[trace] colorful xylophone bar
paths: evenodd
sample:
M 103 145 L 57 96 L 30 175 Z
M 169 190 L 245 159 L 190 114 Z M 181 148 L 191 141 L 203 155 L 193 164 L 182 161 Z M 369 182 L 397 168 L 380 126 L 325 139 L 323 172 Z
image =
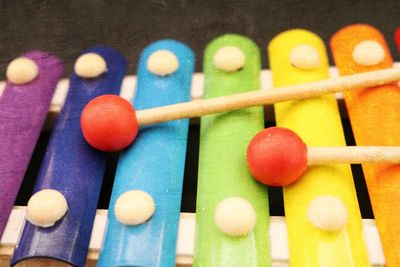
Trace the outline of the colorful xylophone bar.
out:
M 287 225 L 292 266 L 306 266 L 310 264 L 314 266 L 319 266 L 324 262 L 328 262 L 332 266 L 352 266 L 354 259 L 357 259 L 357 266 L 368 266 L 368 260 L 363 241 L 361 220 L 350 165 L 332 165 L 316 166 L 308 169 L 301 180 L 283 189 L 285 214 Z M 325 47 L 322 41 L 315 34 L 302 30 L 291 30 L 280 34 L 271 41 L 268 48 L 272 78 L 275 86 L 303 83 L 328 78 L 328 60 Z M 345 146 L 345 141 L 336 100 L 333 95 L 325 95 L 320 97 L 298 101 L 291 101 L 275 104 L 276 124 L 293 130 L 301 136 L 306 144 L 312 146 Z M 331 232 L 323 232 L 308 222 L 307 215 L 307 209 L 310 202 L 321 196 L 333 196 L 342 200 L 347 208 L 348 220 L 346 228 L 341 231 Z M 290 51 L 301 45 L 310 45 L 318 51 L 321 62 L 319 67 L 311 70 L 298 68 L 290 64 L 289 59 Z
M 93 223 L 105 168 L 106 154 L 95 150 L 88 145 L 83 138 L 79 126 L 80 113 L 88 101 L 99 95 L 107 93 L 118 93 L 122 79 L 125 73 L 126 61 L 120 54 L 113 49 L 104 47 L 98 47 L 88 50 L 83 53 L 98 53 L 107 61 L 108 72 L 100 78 L 94 80 L 83 79 L 76 75 L 71 76 L 69 93 L 54 130 L 37 180 L 35 185 L 34 192 L 44 189 L 54 189 L 63 193 L 67 200 L 69 208 L 67 215 L 52 227 L 44 228 L 26 222 L 19 244 L 16 248 L 11 263 L 13 265 L 25 260 L 38 257 L 52 258 L 78 266 L 82 266 L 85 262 Z
M 121 154 L 114 183 L 108 216 L 108 224 L 103 247 L 98 266 L 124 266 L 128 265 L 143 266 L 174 266 L 176 252 L 175 247 L 177 236 L 183 177 L 189 121 L 185 119 L 143 128 L 139 134 L 134 145 L 128 148 Z M 140 109 L 180 102 L 189 101 L 190 86 L 194 65 L 194 56 L 190 49 L 180 43 L 169 40 L 165 40 L 154 43 L 145 49 L 140 59 L 138 69 L 138 77 L 136 95 L 134 104 Z M 114 209 L 115 203 L 120 195 L 131 190 L 142 190 L 150 194 L 156 203 L 164 203 L 158 206 L 152 218 L 148 223 L 135 227 L 122 224 L 116 219 Z M 176 74 L 165 77 L 159 77 L 148 71 L 146 64 L 150 55 L 161 49 L 167 49 L 175 54 L 182 66 Z
M 198 189 L 196 213 L 196 240 L 194 266 L 266 266 L 271 264 L 269 248 L 268 223 L 269 218 L 268 201 L 266 187 L 256 182 L 251 177 L 247 170 L 244 156 L 247 145 L 250 140 L 259 130 L 263 129 L 264 120 L 262 110 L 259 106 L 231 112 L 206 116 L 201 119 Z M 204 59 L 205 98 L 209 98 L 229 94 L 259 89 L 260 54 L 257 46 L 251 41 L 246 38 L 235 35 L 225 35 L 216 39 L 206 47 Z M 256 211 L 258 222 L 253 231 L 246 236 L 237 238 L 226 235 L 215 226 L 214 213 L 218 203 L 228 197 L 244 197 L 252 204 Z M 239 47 L 243 52 L 247 59 L 246 63 L 239 72 L 228 73 L 219 69 L 214 65 L 213 56 L 222 47 L 233 45 Z
M 60 79 L 63 69 L 61 61 L 56 57 L 44 52 L 35 51 L 22 55 L 33 60 L 38 66 L 39 77 L 32 83 L 25 85 L 19 85 L 8 83 L 0 98 L 0 133 L 1 137 L 0 168 L 0 172 L 2 187 L 0 187 L 0 236 L 2 235 L 9 215 L 11 211 L 24 175 L 34 148 L 44 123 L 57 82 Z
M 88 167 L 84 157 L 74 155 L 74 149 L 89 151 L 92 156 L 102 154 L 91 149 L 83 140 L 77 124 L 77 115 L 90 98 L 103 92 L 96 90 L 105 85 L 101 81 L 114 73 L 110 61 L 117 57 L 121 67 L 117 70 L 113 80 L 108 80 L 115 91 L 122 78 L 124 61 L 120 55 L 108 57 L 99 50 L 93 50 L 107 59 L 108 72 L 102 78 L 83 80 L 75 76 L 71 81 L 71 90 L 49 146 L 49 153 L 44 162 L 35 191 L 44 188 L 55 188 L 65 195 L 70 208 L 66 216 L 52 227 L 43 229 L 27 222 L 19 244 L 15 252 L 12 264 L 26 258 L 35 257 L 55 258 L 77 266 L 83 266 L 88 248 L 88 242 L 101 183 L 101 167 L 96 171 Z M 307 173 L 302 181 L 285 189 L 285 208 L 287 213 L 290 253 L 293 257 L 292 266 L 318 265 L 362 266 L 369 265 L 361 235 L 361 220 L 355 204 L 354 188 L 348 167 L 339 168 L 324 166 L 318 168 L 330 170 L 325 172 L 312 170 Z M 243 111 L 208 116 L 202 119 L 202 150 L 201 154 L 198 202 L 198 226 L 194 261 L 196 266 L 224 266 L 236 263 L 240 266 L 261 266 L 270 265 L 269 248 L 266 241 L 260 241 L 262 245 L 251 251 L 243 253 L 237 244 L 247 242 L 245 237 L 229 237 L 218 230 L 212 222 L 215 205 L 224 197 L 239 195 L 254 199 L 250 202 L 259 211 L 260 205 L 266 207 L 262 216 L 258 213 L 256 230 L 249 235 L 260 232 L 254 238 L 266 238 L 268 234 L 267 196 L 263 189 L 252 180 L 244 181 L 248 185 L 252 183 L 257 188 L 259 196 L 251 195 L 246 191 L 229 190 L 237 185 L 225 185 L 217 184 L 224 174 L 219 173 L 218 168 L 225 163 L 212 162 L 216 153 L 224 150 L 237 143 L 237 151 L 230 151 L 227 160 L 238 159 L 234 167 L 238 169 L 238 180 L 248 177 L 245 170 L 243 145 L 236 141 L 228 142 L 226 148 L 216 149 L 217 144 L 209 138 L 214 132 L 218 140 L 229 140 L 223 132 L 218 130 L 221 126 L 218 118 L 227 119 L 222 123 L 231 132 L 241 128 L 236 126 Z M 400 119 L 396 117 L 398 85 L 393 84 L 370 89 L 364 89 L 344 94 L 357 144 L 379 145 L 396 145 L 396 124 Z M 304 31 L 284 33 L 290 38 L 275 50 L 273 44 L 279 39 L 274 39 L 270 47 L 271 68 L 275 85 L 282 83 L 302 83 L 307 79 L 318 80 L 326 76 L 326 59 L 323 46 L 319 40 Z M 383 38 L 374 28 L 364 25 L 354 25 L 338 32 L 332 39 L 331 45 L 336 63 L 341 74 L 348 74 L 383 67 L 392 67 L 392 62 Z M 387 266 L 396 266 L 400 264 L 396 226 L 400 219 L 393 215 L 393 209 L 398 207 L 395 173 L 398 168 L 392 165 L 363 165 L 364 170 L 373 208 L 383 244 Z M 337 141 L 337 145 L 344 145 L 336 104 L 332 95 L 293 103 L 276 104 L 277 123 L 294 129 L 311 143 L 325 142 L 323 137 L 315 138 L 316 132 L 337 132 L 325 141 Z M 316 230 L 305 220 L 304 207 L 313 195 L 333 194 L 343 198 L 349 211 L 349 223 L 345 230 L 334 234 Z M 223 88 L 241 84 L 244 89 L 251 89 L 258 78 L 258 74 L 247 82 L 241 81 L 240 77 L 246 73 L 247 65 L 237 72 L 227 74 L 213 68 L 211 57 L 216 50 L 210 49 L 220 41 L 216 40 L 206 52 L 205 65 L 205 88 Z M 297 44 L 310 44 L 319 52 L 323 63 L 320 72 L 299 71 L 289 65 L 283 67 L 278 64 L 286 62 L 290 48 L 284 46 Z M 376 41 L 384 48 L 385 54 L 383 62 L 373 67 L 361 67 L 351 57 L 354 47 L 360 42 L 366 40 Z M 326 114 L 332 117 L 332 124 L 321 121 L 317 129 L 311 130 L 314 120 L 308 121 L 311 117 L 324 114 L 320 109 L 326 109 Z M 339 173 L 333 179 L 342 178 L 336 183 L 319 185 L 321 176 L 331 175 L 333 168 Z M 83 177 L 76 173 L 74 166 L 80 166 L 87 171 L 94 171 L 93 179 Z M 218 164 L 210 169 L 217 174 L 209 183 L 205 183 L 203 179 L 210 179 L 208 168 L 202 166 L 208 161 Z M 83 100 L 76 91 L 85 88 L 94 93 Z M 126 254 L 126 259 L 136 257 L 127 250 L 116 250 L 114 255 Z M 71 231 L 63 231 L 61 225 L 80 225 Z M 174 247 L 176 238 L 171 237 L 165 247 Z M 142 226 L 123 226 L 135 233 Z M 69 236 L 83 238 L 76 247 L 75 240 L 68 240 Z M 221 45 L 231 44 L 228 37 L 221 37 Z M 295 232 L 304 226 L 310 236 L 302 236 L 301 231 Z M 232 44 L 247 51 L 241 40 Z M 127 260 L 115 264 L 134 265 L 138 263 Z M 313 189 L 311 196 L 303 197 L 301 192 Z M 90 209 L 79 208 L 87 199 Z M 151 225 L 157 218 L 157 212 L 151 220 L 143 225 Z M 159 79 L 164 80 L 175 77 L 179 72 Z M 122 237 L 125 240 L 135 239 L 133 234 Z M 153 247 L 157 247 L 168 240 L 161 239 Z M 81 141 L 77 145 L 73 145 L 65 140 Z M 121 223 L 114 221 L 110 212 L 110 221 L 121 227 Z M 284 74 L 279 74 L 280 68 L 291 71 Z M 124 242 L 117 241 L 119 247 L 125 248 Z M 164 206 L 156 200 L 157 210 Z M 138 83 L 144 74 L 138 71 Z M 304 255 L 297 250 L 300 246 L 305 250 Z M 294 207 L 299 203 L 303 203 L 301 210 Z M 383 128 L 384 136 L 370 134 L 381 132 Z M 63 131 L 64 127 L 71 127 L 71 132 Z M 72 221 L 73 215 L 79 210 L 79 215 L 75 215 L 76 221 Z M 65 157 L 65 149 L 73 151 Z M 173 208 L 177 219 L 178 206 Z M 164 250 L 160 249 L 157 256 L 161 257 Z M 343 243 L 345 239 L 351 240 L 349 245 Z M 3 94 L 0 100 L 0 109 L 3 98 L 8 94 Z M 133 189 L 141 187 L 133 182 Z M 225 91 L 221 89 L 214 94 L 221 94 Z M 205 96 L 216 96 L 207 91 Z M 245 133 L 252 132 L 250 128 L 246 127 Z M 202 229 L 202 220 L 208 224 Z M 111 254 L 103 257 L 111 258 L 116 257 Z M 143 107 L 154 105 L 146 102 Z M 317 254 L 313 246 L 320 248 Z M 78 80 L 88 87 L 80 86 Z M 83 182 L 84 191 L 79 191 Z M 88 216 L 86 220 L 79 220 L 84 216 Z M 121 193 L 122 189 L 116 188 L 117 192 Z M 52 161 L 60 156 L 61 160 Z M 73 113 L 69 121 L 69 112 Z M 18 189 L 17 185 L 13 187 L 14 191 Z M 202 240 L 207 234 L 209 238 Z M 136 144 L 130 149 L 135 150 Z M 99 160 L 104 162 L 104 156 Z M 252 55 L 245 53 L 248 58 Z M 70 193 L 76 191 L 81 194 Z M 4 199 L 1 195 L 0 203 Z M 66 257 L 60 254 L 73 256 Z M 256 60 L 251 62 L 258 64 Z
M 354 135 L 357 145 L 400 145 L 400 132 L 396 124 L 400 119 L 400 113 L 398 107 L 400 103 L 400 92 L 398 84 L 389 84 L 371 89 L 365 89 L 361 88 L 357 91 L 345 93 L 345 100 Z M 382 164 L 363 164 L 363 170 L 376 222 L 380 233 L 387 266 L 397 266 L 400 262 L 400 241 L 395 237 L 400 234 L 400 230 L 393 226 L 400 222 L 399 214 L 392 210 L 400 207 L 399 190 L 400 169 L 398 165 Z M 332 37 L 331 44 L 334 59 L 341 76 L 376 69 L 381 69 L 393 66 L 393 61 L 385 40 L 379 31 L 367 25 L 354 25 L 343 28 Z M 384 48 L 384 58 L 382 62 L 373 66 L 361 66 L 354 61 L 351 56 L 354 46 L 366 40 L 372 40 L 377 42 Z

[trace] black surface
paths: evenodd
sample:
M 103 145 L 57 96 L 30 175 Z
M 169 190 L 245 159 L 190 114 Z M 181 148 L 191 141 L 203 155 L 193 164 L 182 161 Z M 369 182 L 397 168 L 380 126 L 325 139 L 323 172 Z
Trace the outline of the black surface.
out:
M 194 50 L 197 58 L 196 70 L 201 72 L 201 59 L 204 48 L 209 41 L 224 33 L 239 33 L 251 38 L 261 47 L 263 68 L 268 68 L 265 51 L 267 43 L 277 34 L 285 30 L 295 28 L 303 28 L 316 32 L 327 44 L 331 35 L 341 27 L 354 23 L 368 23 L 380 29 L 386 37 L 394 58 L 398 61 L 399 55 L 394 46 L 393 33 L 400 24 L 400 1 L 347 1 L 343 0 L 329 1 L 283 1 L 275 0 L 263 1 L 259 0 L 221 1 L 205 0 L 201 1 L 169 0 L 145 1 L 75 1 L 0 1 L 0 79 L 4 79 L 4 72 L 8 62 L 25 51 L 35 49 L 47 50 L 56 54 L 65 61 L 66 69 L 64 76 L 69 76 L 75 59 L 81 50 L 99 44 L 105 44 L 120 50 L 130 62 L 129 73 L 135 73 L 138 56 L 142 49 L 153 41 L 164 38 L 173 38 L 184 42 Z M 195 211 L 195 206 L 199 129 L 195 123 L 190 129 L 188 150 L 182 206 L 183 211 Z M 33 157 L 16 204 L 24 206 L 29 198 L 50 133 L 43 133 Z M 352 167 L 363 217 L 371 219 L 372 213 L 360 166 L 356 165 Z M 107 208 L 118 155 L 112 154 L 110 159 L 103 187 L 99 208 Z M 283 215 L 282 189 L 270 189 L 270 207 L 272 215 Z M 345 131 L 348 144 L 354 144 L 349 123 L 345 120 Z M 266 124 L 271 126 L 273 121 Z
M 201 58 L 205 45 L 216 36 L 231 32 L 245 35 L 253 39 L 262 49 L 264 69 L 268 67 L 265 50 L 266 44 L 277 34 L 290 28 L 305 28 L 315 32 L 328 42 L 331 35 L 341 27 L 354 23 L 368 23 L 374 25 L 384 33 L 393 52 L 397 59 L 399 58 L 393 42 L 393 32 L 400 24 L 400 0 L 381 1 L 351 1 L 347 0 L 325 1 L 311 1 L 249 0 L 227 1 L 205 0 L 201 1 L 171 0 L 136 1 L 131 0 L 119 1 L 84 1 L 80 0 L 66 1 L 10 1 L 0 1 L 0 72 L 3 76 L 5 67 L 9 61 L 25 51 L 33 49 L 41 49 L 50 51 L 61 57 L 66 63 L 66 77 L 71 71 L 73 63 L 80 51 L 94 45 L 105 44 L 118 49 L 125 54 L 130 63 L 129 73 L 135 73 L 139 52 L 152 41 L 164 38 L 173 38 L 184 42 L 194 49 L 198 60 L 196 70 L 201 71 Z

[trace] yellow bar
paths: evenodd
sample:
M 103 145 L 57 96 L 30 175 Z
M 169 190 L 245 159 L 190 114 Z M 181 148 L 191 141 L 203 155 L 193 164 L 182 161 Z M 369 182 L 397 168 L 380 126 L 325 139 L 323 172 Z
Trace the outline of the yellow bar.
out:
M 287 221 L 291 267 L 322 266 L 342 267 L 349 266 L 369 266 L 365 245 L 362 234 L 362 224 L 350 166 L 345 164 L 311 166 L 299 181 L 292 185 L 284 188 L 284 198 L 285 214 Z M 274 86 L 284 86 L 320 80 L 328 78 L 328 61 L 325 47 L 321 39 L 313 33 L 299 29 L 283 32 L 272 40 L 268 48 Z M 321 97 L 305 100 L 280 103 L 274 105 L 275 109 L 277 125 L 289 128 L 298 133 L 308 146 L 346 146 L 339 113 L 336 101 L 333 95 L 326 95 Z M 308 222 L 306 215 L 307 206 L 314 198 L 323 195 L 331 195 L 340 198 L 348 209 L 348 224 L 344 230 L 333 232 L 327 232 L 318 229 Z M 305 44 L 310 45 L 318 52 L 320 59 L 320 66 L 314 69 L 306 70 L 294 67 L 289 60 L 290 54 L 293 48 Z

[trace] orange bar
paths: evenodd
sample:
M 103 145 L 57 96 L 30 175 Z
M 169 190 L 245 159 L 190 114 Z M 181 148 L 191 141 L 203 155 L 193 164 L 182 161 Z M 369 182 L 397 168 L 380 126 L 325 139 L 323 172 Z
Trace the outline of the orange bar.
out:
M 364 146 L 372 145 L 383 146 L 400 146 L 400 88 L 394 83 L 369 89 L 362 88 L 345 92 L 345 100 L 354 135 L 357 145 Z M 374 214 L 381 238 L 387 266 L 400 266 L 400 165 L 380 164 L 362 164 L 363 169 Z M 334 60 L 341 75 L 346 75 L 392 67 L 393 61 L 384 38 L 378 30 L 368 25 L 356 24 L 341 29 L 331 38 L 331 46 Z M 385 55 L 383 61 L 373 66 L 362 66 L 353 60 L 353 50 L 356 45 L 365 40 L 377 41 L 384 50 Z

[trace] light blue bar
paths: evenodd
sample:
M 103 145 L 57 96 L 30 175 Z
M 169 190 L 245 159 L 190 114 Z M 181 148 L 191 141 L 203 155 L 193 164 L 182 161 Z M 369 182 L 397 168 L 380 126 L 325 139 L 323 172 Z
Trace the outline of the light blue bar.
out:
M 98 265 L 103 267 L 124 266 L 143 266 L 154 267 L 159 266 L 166 267 L 175 265 L 177 235 L 186 151 L 188 127 L 189 119 L 184 119 L 141 128 L 139 133 L 133 145 L 123 152 L 119 161 L 109 208 L 107 230 Z M 134 103 L 137 110 L 189 101 L 190 98 L 190 90 L 194 64 L 194 56 L 191 50 L 181 43 L 171 40 L 164 40 L 153 43 L 144 50 L 139 61 L 137 80 L 137 93 Z M 117 198 L 123 193 L 134 189 L 144 190 L 152 196 L 156 205 L 156 210 L 152 218 L 147 222 L 138 226 L 126 226 L 117 221 L 114 214 L 114 206 Z M 172 52 L 178 57 L 179 67 L 175 73 L 162 77 L 154 75 L 147 70 L 147 59 L 155 50 L 166 49 Z

